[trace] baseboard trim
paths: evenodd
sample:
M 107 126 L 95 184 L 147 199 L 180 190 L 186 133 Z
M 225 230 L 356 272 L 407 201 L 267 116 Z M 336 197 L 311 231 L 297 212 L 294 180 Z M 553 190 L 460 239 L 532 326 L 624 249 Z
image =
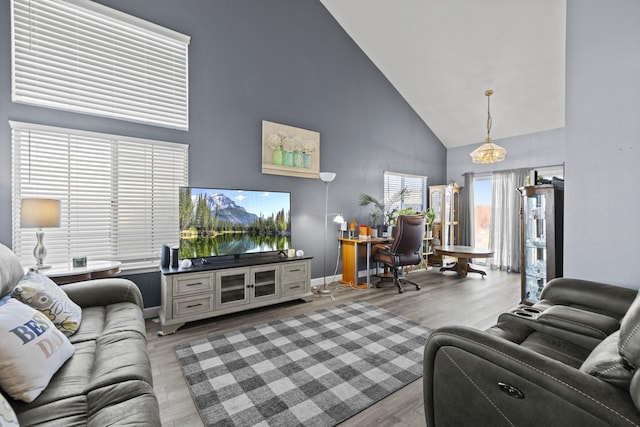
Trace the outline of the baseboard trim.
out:
M 147 307 L 143 309 L 143 315 L 145 319 L 149 319 L 156 318 L 159 316 L 159 312 L 161 308 L 160 306 L 156 306 L 154 307 Z

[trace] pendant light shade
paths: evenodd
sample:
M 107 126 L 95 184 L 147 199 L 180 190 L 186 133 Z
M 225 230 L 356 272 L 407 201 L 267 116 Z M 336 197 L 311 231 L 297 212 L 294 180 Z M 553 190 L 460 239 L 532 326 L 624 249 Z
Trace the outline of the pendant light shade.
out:
M 470 154 L 474 163 L 479 163 L 488 164 L 503 161 L 506 156 L 507 150 L 500 146 L 493 143 L 490 137 L 490 133 L 492 122 L 490 111 L 490 97 L 493 93 L 493 90 L 488 90 L 484 92 L 487 97 L 488 108 L 487 127 L 487 137 L 484 143 Z

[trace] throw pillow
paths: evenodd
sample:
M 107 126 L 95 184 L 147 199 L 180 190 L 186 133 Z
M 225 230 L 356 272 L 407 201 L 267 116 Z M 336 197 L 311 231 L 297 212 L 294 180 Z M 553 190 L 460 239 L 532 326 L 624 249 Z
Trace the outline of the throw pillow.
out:
M 624 316 L 620 323 L 620 336 L 618 345 L 618 349 L 620 353 L 629 364 L 635 368 L 640 368 L 640 292 L 639 292 Z
M 580 370 L 629 391 L 630 384 L 633 374 L 632 369 L 619 353 L 618 348 L 618 343 L 620 332 L 616 331 L 599 343 L 589 355 L 580 368 Z
M 4 396 L 0 392 L 0 426 L 5 427 L 19 427 L 17 416 Z
M 73 354 L 75 350 L 67 338 L 59 331 L 55 327 L 45 315 L 13 298 L 0 306 L 0 388 L 10 396 L 15 399 L 31 402 L 44 390 L 53 376 L 58 370 Z
M 9 294 L 12 290 L 17 282 L 24 276 L 24 270 L 17 256 L 8 248 L 2 244 L 0 244 L 0 297 Z
M 63 290 L 49 278 L 43 275 L 33 271 L 29 271 L 18 283 L 12 293 L 13 297 L 43 313 L 50 319 L 59 330 L 67 336 L 73 335 L 78 329 L 80 325 L 82 314 L 81 308 L 71 300 Z

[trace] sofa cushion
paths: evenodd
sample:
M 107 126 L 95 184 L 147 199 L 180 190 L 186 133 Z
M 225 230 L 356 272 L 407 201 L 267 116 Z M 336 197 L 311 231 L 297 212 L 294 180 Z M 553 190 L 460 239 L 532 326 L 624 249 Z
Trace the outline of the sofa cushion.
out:
M 19 425 L 17 417 L 11 406 L 3 394 L 0 393 L 0 426 L 5 427 L 19 427 Z
M 8 248 L 0 243 L 0 297 L 4 296 L 10 293 L 17 283 L 24 275 L 24 270 L 17 256 Z
M 619 342 L 618 347 L 620 353 L 629 364 L 634 368 L 640 367 L 640 295 L 639 293 L 629 308 L 621 321 Z
M 619 331 L 616 331 L 601 342 L 589 355 L 580 368 L 580 370 L 629 391 L 629 387 L 633 373 L 632 369 L 622 357 L 618 351 Z
M 74 354 L 74 348 L 66 337 L 59 331 L 55 327 L 45 315 L 11 297 L 6 303 L 0 306 L 0 387 L 9 395 L 15 399 L 31 402 L 46 388 L 55 372 Z
M 535 352 L 541 354 L 575 368 L 579 368 L 584 361 L 588 356 L 590 352 L 587 350 L 570 342 L 554 336 L 540 332 L 534 331 L 521 343 L 521 347 L 526 348 Z
M 33 271 L 29 271 L 17 284 L 11 295 L 24 303 L 41 312 L 47 316 L 61 332 L 67 336 L 71 336 L 78 330 L 82 317 L 82 310 L 78 305 L 71 301 L 64 291 L 48 277 Z
M 620 324 L 617 319 L 604 315 L 572 307 L 556 305 L 549 308 L 539 315 L 537 321 L 542 324 L 573 332 L 602 340 L 620 328 Z

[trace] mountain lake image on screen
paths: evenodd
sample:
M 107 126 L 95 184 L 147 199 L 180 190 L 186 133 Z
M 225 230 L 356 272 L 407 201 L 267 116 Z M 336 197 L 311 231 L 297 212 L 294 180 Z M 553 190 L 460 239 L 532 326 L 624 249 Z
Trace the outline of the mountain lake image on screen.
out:
M 291 247 L 290 193 L 284 192 L 181 187 L 179 197 L 180 259 L 216 256 L 236 255 L 286 250 Z

